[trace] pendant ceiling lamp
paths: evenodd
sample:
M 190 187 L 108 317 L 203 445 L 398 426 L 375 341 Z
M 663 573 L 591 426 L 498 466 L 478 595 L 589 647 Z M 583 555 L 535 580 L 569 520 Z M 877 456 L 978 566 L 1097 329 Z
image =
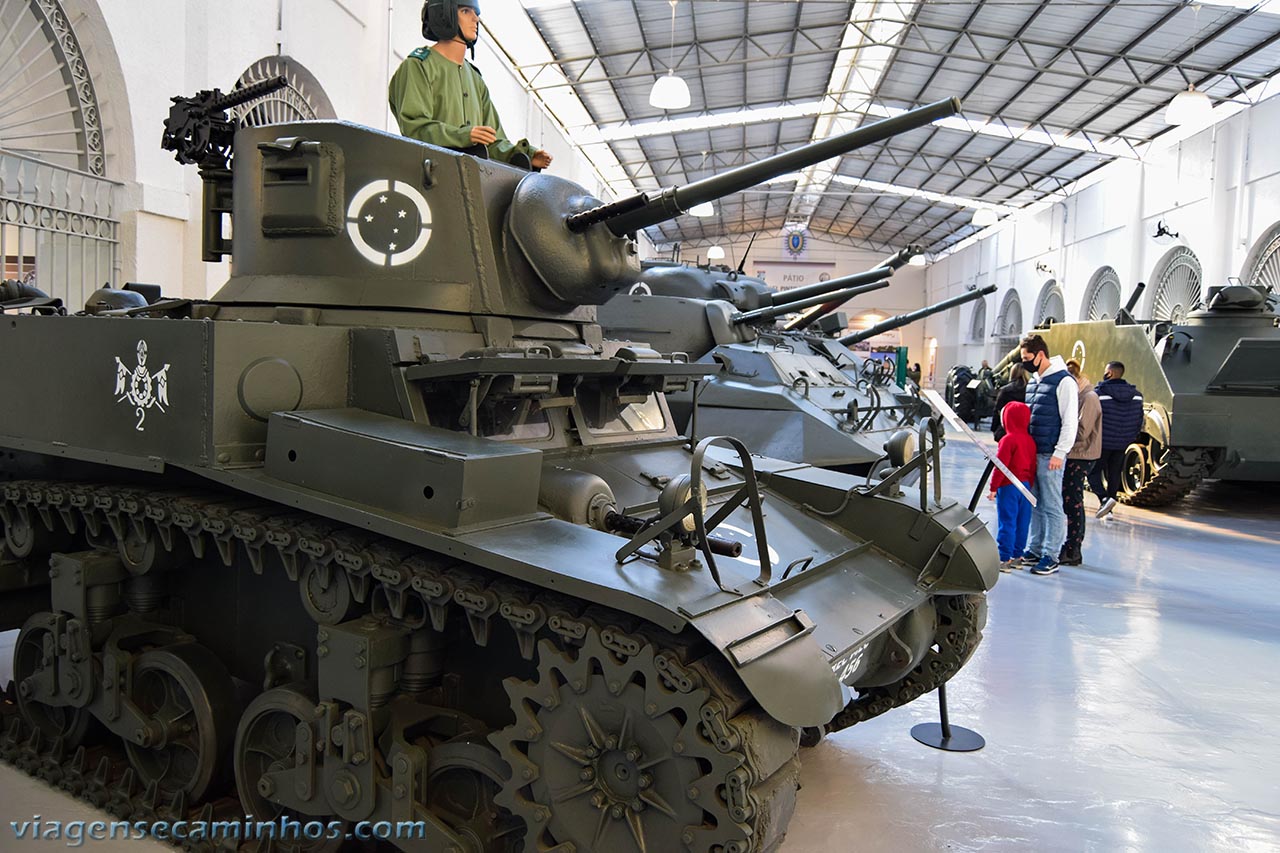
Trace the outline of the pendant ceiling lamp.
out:
M 722 260 L 725 256 L 725 252 L 723 248 L 717 245 L 713 245 L 708 250 L 707 256 L 709 260 Z
M 686 212 L 690 215 L 697 217 L 709 217 L 715 215 L 715 209 L 711 202 L 704 202 L 693 206 Z
M 974 227 L 983 228 L 996 224 L 998 218 L 996 213 L 992 208 L 983 207 L 975 209 L 971 219 L 971 223 Z
M 1212 111 L 1212 105 L 1208 96 L 1204 93 L 1196 90 L 1194 85 L 1189 85 L 1188 89 L 1175 95 L 1170 102 L 1165 114 L 1165 119 L 1167 124 L 1178 126 L 1199 123 L 1207 121 Z
M 685 81 L 674 74 L 673 62 L 674 56 L 674 34 L 677 0 L 668 0 L 671 7 L 671 40 L 667 75 L 661 76 L 655 81 L 649 96 L 650 106 L 665 110 L 675 110 L 687 108 L 691 103 L 690 91 Z

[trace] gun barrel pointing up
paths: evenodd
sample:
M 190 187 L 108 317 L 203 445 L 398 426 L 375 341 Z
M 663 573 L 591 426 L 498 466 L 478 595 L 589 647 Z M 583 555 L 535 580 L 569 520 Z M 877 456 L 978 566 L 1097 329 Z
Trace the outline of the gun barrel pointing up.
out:
M 990 285 L 982 289 L 970 291 L 917 310 L 890 318 L 867 329 L 846 335 L 839 339 L 839 343 L 848 346 L 882 333 L 896 329 L 939 312 L 976 300 L 996 291 L 997 285 Z
M 602 221 L 614 235 L 619 237 L 676 217 L 700 203 L 712 201 L 749 188 L 781 175 L 802 170 L 828 159 L 887 139 L 959 113 L 962 105 L 957 98 L 949 98 L 788 151 L 679 187 L 667 188 L 652 198 L 642 193 L 624 200 L 584 211 L 567 218 L 566 223 L 571 231 L 578 232 Z
M 829 298 L 841 291 L 849 288 L 883 280 L 892 276 L 893 268 L 882 266 L 841 277 L 785 290 L 772 292 L 769 296 L 769 302 L 765 307 L 784 305 L 790 306 L 788 310 L 799 310 L 794 304 L 811 297 L 825 295 Z
M 886 280 L 890 271 L 881 267 L 884 273 L 877 282 L 848 287 L 834 292 L 824 292 L 796 301 L 779 304 L 733 315 L 729 321 L 735 325 L 773 320 L 778 316 L 821 303 L 829 299 L 838 299 L 842 302 L 858 295 L 887 287 L 890 282 Z

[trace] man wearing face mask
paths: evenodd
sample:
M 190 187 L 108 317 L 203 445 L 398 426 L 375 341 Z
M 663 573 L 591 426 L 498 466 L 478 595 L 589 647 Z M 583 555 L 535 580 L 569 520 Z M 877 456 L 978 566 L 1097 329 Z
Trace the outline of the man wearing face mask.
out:
M 1030 377 L 1026 392 L 1026 403 L 1031 408 L 1030 433 L 1036 444 L 1036 474 L 1033 491 L 1037 501 L 1032 513 L 1027 550 L 1022 559 L 1022 566 L 1029 566 L 1032 574 L 1049 575 L 1059 571 L 1058 555 L 1066 539 L 1066 517 L 1063 504 L 1063 479 L 1065 460 L 1075 441 L 1078 427 L 1078 386 L 1067 371 L 1065 363 L 1059 355 L 1050 357 L 1047 345 L 1041 336 L 1032 333 L 1021 341 L 1021 365 Z
M 431 144 L 462 151 L 484 158 L 497 160 L 526 169 L 542 169 L 551 165 L 552 157 L 546 151 L 534 149 L 526 139 L 514 142 L 507 139 L 480 73 L 465 57 L 468 48 L 473 51 L 479 35 L 479 0 L 426 0 L 422 12 L 422 33 L 435 45 L 415 49 L 395 72 L 389 85 L 389 102 L 403 135 Z

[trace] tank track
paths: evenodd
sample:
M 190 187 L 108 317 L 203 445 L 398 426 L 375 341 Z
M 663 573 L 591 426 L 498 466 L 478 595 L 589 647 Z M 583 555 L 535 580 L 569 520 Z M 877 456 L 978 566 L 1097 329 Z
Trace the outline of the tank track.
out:
M 826 727 L 827 734 L 839 731 L 908 703 L 937 688 L 956 674 L 972 655 L 981 641 L 987 618 L 987 604 L 985 595 L 962 595 L 958 596 L 940 596 L 934 599 L 938 617 L 935 645 L 912 671 L 894 684 L 870 688 L 849 702 Z
M 1162 458 L 1160 467 L 1139 490 L 1121 498 L 1125 504 L 1142 507 L 1155 507 L 1169 505 L 1189 495 L 1211 471 L 1214 462 L 1212 449 L 1175 447 L 1166 450 Z
M 629 615 L 545 590 L 363 530 L 244 495 L 146 489 L 119 485 L 25 480 L 0 485 L 2 519 L 28 525 L 28 534 L 84 535 L 97 549 L 116 547 L 132 531 L 148 530 L 171 550 L 175 537 L 185 537 L 196 559 L 215 555 L 230 569 L 242 554 L 255 574 L 282 568 L 307 601 L 306 581 L 315 565 L 344 576 L 357 607 L 344 619 L 371 612 L 404 626 L 442 629 L 450 619 L 464 619 L 477 646 L 487 646 L 494 623 L 510 625 L 525 660 L 540 658 L 539 670 L 570 660 L 591 661 L 592 672 L 629 670 L 651 700 L 689 718 L 682 736 L 702 773 L 684 794 L 710 818 L 682 833 L 680 846 L 667 849 L 729 853 L 768 853 L 781 845 L 799 787 L 798 732 L 767 717 L 717 651 L 694 634 L 675 635 Z M 5 728 L 0 740 L 0 760 L 119 817 L 133 819 L 235 820 L 244 812 L 233 793 L 200 804 L 181 795 L 162 803 L 154 784 L 142 790 L 119 741 L 69 748 L 60 738 L 52 742 L 20 717 L 12 684 L 0 706 Z M 557 805 L 529 799 L 526 776 L 516 774 L 498 796 L 529 823 L 528 837 L 542 839 Z M 517 743 L 532 738 L 528 707 L 513 707 L 517 722 L 490 735 L 509 763 L 522 761 Z M 183 848 L 201 852 L 228 849 L 206 842 L 188 842 Z M 612 801 L 599 811 L 602 820 L 617 818 Z M 524 687 L 508 678 L 507 690 L 514 701 Z M 592 847 L 580 841 L 577 847 L 558 845 L 554 849 L 589 851 Z M 637 837 L 640 852 L 657 849 Z M 323 606 L 325 596 L 312 597 L 313 606 Z

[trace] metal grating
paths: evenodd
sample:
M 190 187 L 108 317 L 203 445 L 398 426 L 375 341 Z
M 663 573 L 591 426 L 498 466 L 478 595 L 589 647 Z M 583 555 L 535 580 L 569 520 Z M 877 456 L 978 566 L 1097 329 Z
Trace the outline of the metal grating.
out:
M 1016 338 L 1021 334 L 1023 327 L 1021 300 L 1016 290 L 1010 289 L 1005 295 L 1001 304 L 1001 308 L 993 332 L 993 336 L 1001 339 Z
M 1154 284 L 1150 313 L 1151 319 L 1180 322 L 1201 304 L 1201 291 L 1202 269 L 1198 258 L 1190 248 L 1183 246 L 1174 246 L 1157 263 L 1152 274 Z
M 1243 283 L 1267 288 L 1274 293 L 1280 292 L 1280 222 L 1277 222 L 1264 232 L 1252 248 L 1242 268 L 1240 278 Z
M 1121 305 L 1121 285 L 1118 273 L 1110 266 L 1103 266 L 1096 271 L 1091 278 L 1082 303 L 1081 316 L 1088 320 L 1102 320 L 1111 319 L 1118 315 Z
M 1042 287 L 1037 299 L 1035 310 L 1035 324 L 1038 326 L 1047 322 L 1065 322 L 1065 304 L 1062 288 L 1054 279 L 1050 279 Z

